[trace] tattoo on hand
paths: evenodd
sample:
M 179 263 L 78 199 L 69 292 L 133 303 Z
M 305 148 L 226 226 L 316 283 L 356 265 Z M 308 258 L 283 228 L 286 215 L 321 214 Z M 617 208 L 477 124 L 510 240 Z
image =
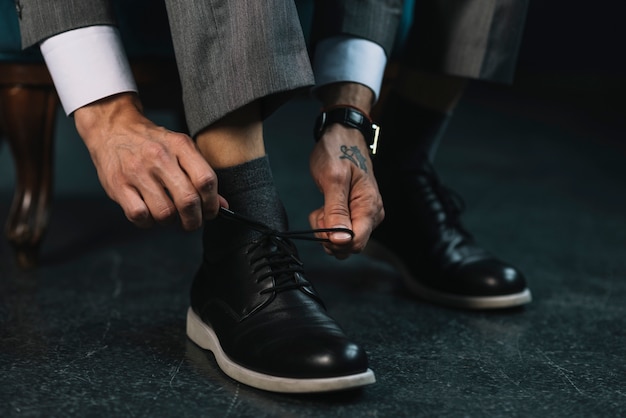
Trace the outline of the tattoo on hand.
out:
M 340 149 L 343 155 L 339 159 L 347 159 L 366 172 L 368 171 L 365 157 L 363 155 L 360 151 L 358 147 L 356 146 L 349 147 L 345 145 L 341 145 Z

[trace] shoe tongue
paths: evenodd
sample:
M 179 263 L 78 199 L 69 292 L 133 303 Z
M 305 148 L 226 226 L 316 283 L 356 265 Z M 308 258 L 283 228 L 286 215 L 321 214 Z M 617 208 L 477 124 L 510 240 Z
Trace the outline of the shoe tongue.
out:
M 250 243 L 261 238 L 263 233 L 244 223 L 238 220 L 226 218 L 220 215 L 216 219 L 206 222 L 203 234 L 203 243 L 204 255 L 207 260 L 216 260 L 233 251 Z M 247 215 L 245 217 L 261 223 L 271 229 L 282 231 L 287 230 L 287 221 L 285 212 L 281 212 L 266 222 L 254 219 Z
M 215 261 L 260 237 L 261 233 L 242 225 L 235 221 L 226 219 L 219 216 L 215 219 L 206 223 L 203 232 L 203 245 L 204 257 L 209 261 Z

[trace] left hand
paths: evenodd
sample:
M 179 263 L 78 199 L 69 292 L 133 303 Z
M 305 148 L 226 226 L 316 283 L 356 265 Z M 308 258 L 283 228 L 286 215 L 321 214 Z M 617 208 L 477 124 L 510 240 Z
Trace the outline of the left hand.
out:
M 375 177 L 367 145 L 360 131 L 337 123 L 328 126 L 310 154 L 310 170 L 314 180 L 324 197 L 324 205 L 310 213 L 309 221 L 312 228 L 328 228 L 339 227 L 351 229 L 354 233 L 354 237 L 342 232 L 324 234 L 330 241 L 323 244 L 324 250 L 338 259 L 344 259 L 354 253 L 360 253 L 365 247 L 372 232 L 384 218 L 384 207 Z

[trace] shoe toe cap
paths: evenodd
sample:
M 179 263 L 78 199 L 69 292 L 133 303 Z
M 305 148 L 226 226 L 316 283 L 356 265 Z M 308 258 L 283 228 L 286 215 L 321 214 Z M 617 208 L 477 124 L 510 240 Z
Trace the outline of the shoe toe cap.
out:
M 247 356 L 251 364 L 263 367 L 259 371 L 281 376 L 295 378 L 323 378 L 352 375 L 365 372 L 368 368 L 368 360 L 365 351 L 356 344 L 344 338 L 329 338 L 325 336 L 316 337 L 308 334 L 306 337 L 282 338 L 266 344 L 255 351 L 248 351 Z
M 496 259 L 484 259 L 479 261 L 465 264 L 458 270 L 457 274 L 458 280 L 457 285 L 462 284 L 467 294 L 490 295 L 504 295 L 516 293 L 524 291 L 527 287 L 526 280 L 521 271 L 513 266 Z

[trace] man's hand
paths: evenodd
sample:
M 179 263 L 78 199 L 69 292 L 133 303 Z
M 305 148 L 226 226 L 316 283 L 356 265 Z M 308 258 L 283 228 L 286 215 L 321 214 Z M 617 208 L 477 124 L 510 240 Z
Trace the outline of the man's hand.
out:
M 336 123 L 328 126 L 314 148 L 310 157 L 310 168 L 313 179 L 324 196 L 324 206 L 311 212 L 309 219 L 312 228 L 326 228 L 339 227 L 351 229 L 355 234 L 353 239 L 349 234 L 340 232 L 327 234 L 330 242 L 324 243 L 324 250 L 338 259 L 346 259 L 350 254 L 362 252 L 373 230 L 384 218 L 383 202 L 375 179 L 367 145 L 360 131 Z
M 156 125 L 144 116 L 139 98 L 133 93 L 122 93 L 87 105 L 74 112 L 76 127 L 87 147 L 97 170 L 99 179 L 108 196 L 121 206 L 127 218 L 138 227 L 146 228 L 158 223 L 169 223 L 179 219 L 184 230 L 190 231 L 201 227 L 204 220 L 216 218 L 220 206 L 228 207 L 227 201 L 217 193 L 217 179 L 215 173 L 200 153 L 192 138 L 182 133 L 173 132 Z

